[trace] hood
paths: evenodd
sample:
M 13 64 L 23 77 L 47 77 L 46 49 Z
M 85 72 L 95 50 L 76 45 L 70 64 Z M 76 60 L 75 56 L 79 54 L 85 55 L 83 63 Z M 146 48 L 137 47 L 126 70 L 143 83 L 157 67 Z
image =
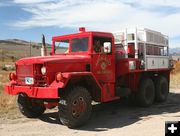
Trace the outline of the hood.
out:
M 70 62 L 68 63 L 75 62 L 77 63 L 82 62 L 90 62 L 90 56 L 84 55 L 67 55 L 63 54 L 61 55 L 45 56 L 42 57 L 42 56 L 35 57 L 23 58 L 17 61 L 16 64 L 19 65 L 28 65 L 37 64 L 52 63 L 57 63 L 62 62 L 60 63 L 67 62 L 65 63 Z
M 32 76 L 32 74 L 34 74 L 33 70 L 32 65 L 36 64 L 35 65 L 37 66 L 36 69 L 33 69 L 37 72 L 34 73 L 38 73 L 40 68 L 37 64 L 41 64 L 45 66 L 46 68 L 46 76 L 48 79 L 47 83 L 45 84 L 49 84 L 53 82 L 55 78 L 55 75 L 59 72 L 79 72 L 86 71 L 87 69 L 87 65 L 90 65 L 90 57 L 92 56 L 84 55 L 79 55 L 75 54 L 77 55 L 58 55 L 48 56 L 40 57 L 42 56 L 36 57 L 24 58 L 17 61 L 16 64 L 21 67 L 18 67 L 17 70 L 17 74 L 21 75 Z M 21 84 L 21 82 L 18 83 Z

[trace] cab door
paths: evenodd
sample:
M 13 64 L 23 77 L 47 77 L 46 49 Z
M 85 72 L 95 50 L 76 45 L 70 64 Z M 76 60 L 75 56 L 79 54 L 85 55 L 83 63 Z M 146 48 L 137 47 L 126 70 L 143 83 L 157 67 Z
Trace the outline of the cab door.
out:
M 114 83 L 115 81 L 115 56 L 113 52 L 113 45 L 112 38 L 106 37 L 98 37 L 94 36 L 92 39 L 92 46 L 93 50 L 92 57 L 92 71 L 93 73 L 100 83 Z M 111 45 L 110 51 L 109 53 L 105 53 L 104 51 L 104 47 L 103 47 L 105 43 L 110 43 Z

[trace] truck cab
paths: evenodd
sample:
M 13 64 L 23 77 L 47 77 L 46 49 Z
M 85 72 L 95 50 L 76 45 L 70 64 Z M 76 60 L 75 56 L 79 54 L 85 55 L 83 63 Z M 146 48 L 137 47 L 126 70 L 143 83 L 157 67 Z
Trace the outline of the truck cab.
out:
M 52 55 L 55 56 L 59 56 L 64 55 L 66 59 L 71 58 L 72 58 L 73 61 L 69 64 L 68 65 L 66 61 L 66 65 L 65 67 L 56 65 L 58 68 L 56 68 L 58 71 L 63 73 L 69 72 L 69 74 L 72 72 L 76 72 L 76 75 L 79 76 L 79 74 L 86 74 L 87 77 L 84 76 L 84 78 L 90 78 L 94 80 L 95 81 L 90 81 L 83 80 L 84 84 L 86 84 L 86 82 L 91 82 L 91 83 L 95 82 L 96 85 L 91 84 L 91 85 L 94 89 L 91 90 L 96 90 L 93 95 L 100 95 L 98 96 L 93 96 L 94 100 L 103 102 L 111 100 L 118 98 L 114 96 L 115 74 L 115 53 L 114 38 L 112 34 L 113 33 L 97 32 L 87 32 L 83 30 L 78 33 L 69 35 L 68 35 L 53 37 L 52 40 L 53 41 L 52 46 Z M 60 52 L 61 48 L 62 47 L 66 47 L 66 49 L 65 53 L 61 54 L 58 53 L 58 49 Z M 104 95 L 101 95 L 107 91 L 108 89 L 108 94 Z M 76 77 L 76 82 L 80 82 L 77 78 Z M 78 79 L 82 81 L 83 75 L 82 77 Z M 105 92 L 101 93 L 103 89 Z M 74 58 L 78 57 L 78 59 L 77 60 Z M 64 68 L 66 69 L 62 70 L 60 69 Z M 75 73 L 73 73 L 73 76 L 75 76 Z M 80 59 L 82 60 L 80 63 Z M 96 88 L 93 87 L 95 86 Z M 102 90 L 100 91 L 97 90 Z

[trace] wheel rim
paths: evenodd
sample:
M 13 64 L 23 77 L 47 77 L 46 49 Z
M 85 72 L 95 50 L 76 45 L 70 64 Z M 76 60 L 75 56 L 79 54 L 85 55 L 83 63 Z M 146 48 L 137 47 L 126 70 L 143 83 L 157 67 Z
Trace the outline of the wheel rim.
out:
M 86 104 L 83 97 L 77 97 L 72 103 L 72 115 L 74 118 L 78 118 L 84 113 L 86 108 Z

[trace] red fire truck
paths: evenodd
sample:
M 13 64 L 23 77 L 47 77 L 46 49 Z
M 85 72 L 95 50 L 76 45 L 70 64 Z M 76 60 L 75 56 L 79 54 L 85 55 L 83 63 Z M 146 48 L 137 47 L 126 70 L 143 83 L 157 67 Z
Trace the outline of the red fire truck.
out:
M 16 69 L 16 73 L 10 73 L 9 76 L 10 83 L 4 87 L 7 93 L 13 95 L 18 95 L 17 103 L 22 114 L 30 118 L 34 118 L 42 115 L 47 108 L 51 109 L 57 106 L 60 120 L 62 123 L 70 128 L 74 128 L 84 124 L 90 117 L 92 109 L 92 101 L 99 102 L 106 102 L 116 100 L 125 97 L 133 96 L 136 102 L 139 106 L 148 107 L 155 101 L 162 102 L 166 100 L 169 92 L 169 77 L 170 71 L 168 47 L 168 37 L 158 32 L 144 28 L 129 28 L 113 33 L 104 32 L 86 31 L 85 28 L 80 28 L 80 32 L 72 34 L 52 37 L 52 50 L 49 56 L 45 56 L 33 57 L 20 59 L 15 63 Z M 63 53 L 61 52 L 67 50 Z

